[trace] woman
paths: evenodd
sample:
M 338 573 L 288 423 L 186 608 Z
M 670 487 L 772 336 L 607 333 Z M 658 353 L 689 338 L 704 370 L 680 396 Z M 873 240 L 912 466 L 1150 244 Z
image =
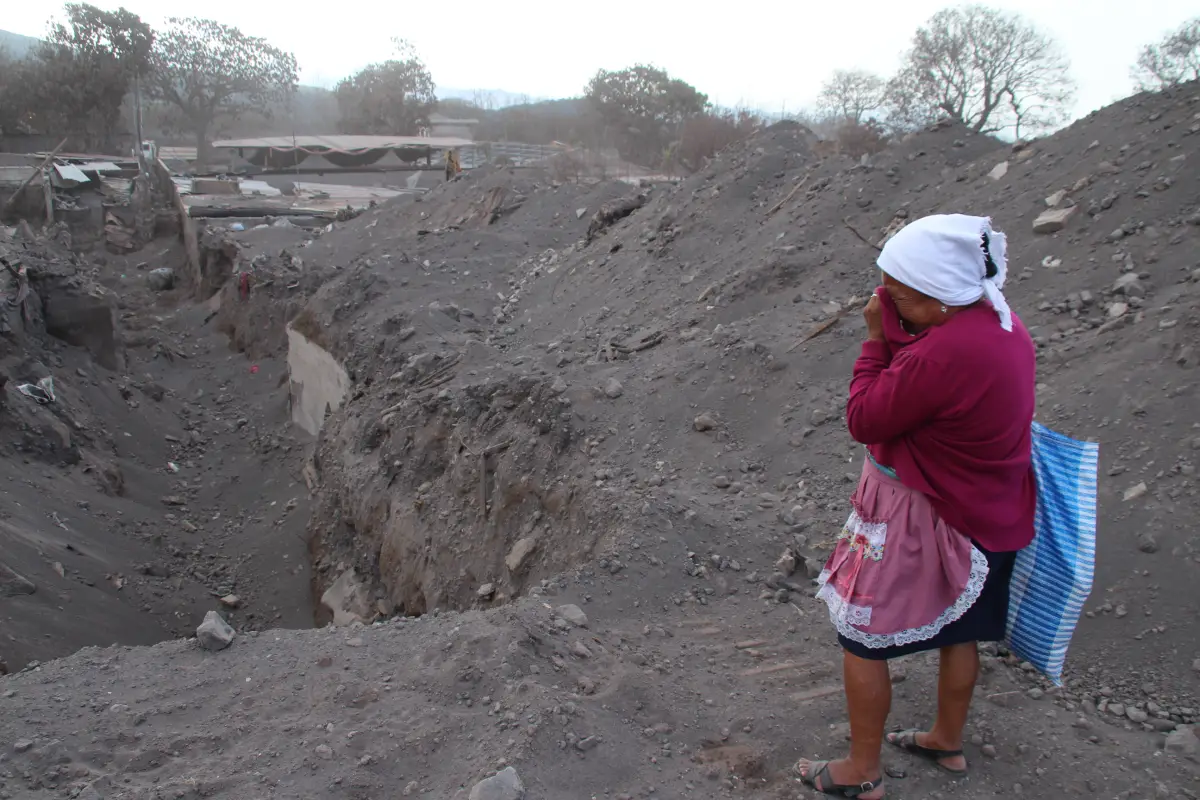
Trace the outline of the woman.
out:
M 804 782 L 827 794 L 871 800 L 884 797 L 880 752 L 884 741 L 958 776 L 967 772 L 962 736 L 979 667 L 977 642 L 1004 639 L 1011 575 L 1016 552 L 1030 543 L 1034 532 L 1035 487 L 1031 462 L 1031 426 L 1034 412 L 1035 351 L 1030 337 L 1000 293 L 1006 274 L 1006 240 L 985 218 L 940 214 L 915 221 L 890 238 L 877 260 L 884 281 L 864 310 L 868 334 L 854 368 L 847 411 L 849 431 L 867 450 L 861 480 L 852 501 L 853 509 L 819 582 L 844 652 L 844 677 L 851 727 L 850 757 L 832 762 L 800 761 L 795 768 Z M 883 734 L 892 696 L 888 659 L 932 649 L 939 650 L 938 710 L 931 728 Z

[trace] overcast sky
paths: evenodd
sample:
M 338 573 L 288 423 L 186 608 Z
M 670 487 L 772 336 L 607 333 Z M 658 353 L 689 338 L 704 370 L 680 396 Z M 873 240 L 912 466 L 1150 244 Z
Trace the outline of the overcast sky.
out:
M 774 112 L 810 106 L 831 69 L 861 67 L 886 75 L 894 70 L 915 29 L 937 10 L 952 4 L 942 0 L 874 0 L 799 2 L 748 0 L 725 4 L 658 0 L 632 3 L 621 13 L 614 4 L 531 0 L 509 4 L 471 0 L 432 6 L 381 0 L 359 0 L 349 6 L 261 3 L 238 0 L 206 0 L 200 3 L 171 0 L 91 1 L 109 9 L 122 5 L 156 26 L 172 15 L 201 15 L 232 25 L 296 53 L 303 83 L 328 86 L 366 64 L 389 57 L 391 36 L 407 37 L 422 55 L 439 87 L 458 89 L 495 89 L 540 98 L 578 95 L 598 68 L 618 69 L 639 62 L 650 62 L 693 84 L 721 106 L 744 105 Z M 1130 93 L 1129 69 L 1140 47 L 1200 12 L 1197 0 L 992 0 L 988 5 L 1020 12 L 1055 37 L 1068 53 L 1079 88 L 1077 117 Z M 39 37 L 55 6 L 48 2 L 16 2 L 7 3 L 0 27 Z

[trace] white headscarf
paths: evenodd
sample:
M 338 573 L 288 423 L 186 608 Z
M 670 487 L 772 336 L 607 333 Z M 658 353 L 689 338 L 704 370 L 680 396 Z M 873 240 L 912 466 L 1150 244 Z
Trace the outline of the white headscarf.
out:
M 896 280 L 949 306 L 967 306 L 985 297 L 995 309 L 1004 330 L 1012 331 L 1012 313 L 1002 292 L 1007 273 L 1005 234 L 992 230 L 989 218 L 954 214 L 928 216 L 910 223 L 887 241 L 877 261 L 878 267 Z M 995 269 L 993 277 L 988 277 L 988 254 Z

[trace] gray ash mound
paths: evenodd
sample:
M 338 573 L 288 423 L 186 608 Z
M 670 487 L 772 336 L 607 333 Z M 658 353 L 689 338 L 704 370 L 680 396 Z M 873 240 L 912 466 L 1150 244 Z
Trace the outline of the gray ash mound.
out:
M 841 423 L 848 376 L 863 334 L 858 312 L 875 279 L 873 243 L 916 216 L 955 211 L 991 216 L 1010 239 L 1009 299 L 1039 344 L 1039 419 L 1066 434 L 1101 441 L 1102 471 L 1097 584 L 1072 647 L 1066 687 L 1055 689 L 995 648 L 987 648 L 971 729 L 972 777 L 954 788 L 966 798 L 1144 792 L 1183 794 L 1200 747 L 1189 725 L 1199 720 L 1192 519 L 1197 513 L 1196 455 L 1200 432 L 1195 376 L 1200 224 L 1200 85 L 1131 98 L 1044 139 L 1014 147 L 949 125 L 919 133 L 864 161 L 845 158 L 794 125 L 760 131 L 678 185 L 558 184 L 537 173 L 493 170 L 376 208 L 318 235 L 263 230 L 240 236 L 256 282 L 248 298 L 225 286 L 218 318 L 241 351 L 269 365 L 270 410 L 316 432 L 315 452 L 305 465 L 289 441 L 288 478 L 307 481 L 313 494 L 298 501 L 322 613 L 347 628 L 241 636 L 217 655 L 177 641 L 151 649 L 91 651 L 1 681 L 0 794 L 43 798 L 78 790 L 113 796 L 467 797 L 475 780 L 515 765 L 530 797 L 798 796 L 785 771 L 796 756 L 840 752 L 846 735 L 835 642 L 808 580 L 843 521 L 861 452 Z M 919 725 L 931 706 L 936 676 L 924 656 L 896 664 L 894 714 Z M 924 797 L 946 791 L 933 774 L 903 759 L 891 790 Z M 277 437 L 266 407 L 250 423 Z

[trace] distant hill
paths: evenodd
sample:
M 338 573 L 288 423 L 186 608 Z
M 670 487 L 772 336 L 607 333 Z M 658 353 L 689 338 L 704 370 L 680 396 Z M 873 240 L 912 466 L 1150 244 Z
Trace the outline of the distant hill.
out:
M 36 38 L 6 31 L 0 29 L 0 52 L 9 57 L 18 59 L 23 58 L 42 41 Z

